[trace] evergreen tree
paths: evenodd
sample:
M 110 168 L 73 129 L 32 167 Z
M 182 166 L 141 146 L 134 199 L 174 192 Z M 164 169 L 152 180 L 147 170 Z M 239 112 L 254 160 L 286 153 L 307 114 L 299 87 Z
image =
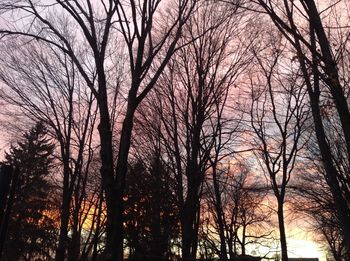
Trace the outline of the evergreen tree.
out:
M 16 145 L 11 147 L 9 152 L 5 156 L 5 163 L 14 166 L 18 171 L 17 181 L 12 180 L 12 186 L 15 186 L 15 194 L 8 226 L 8 233 L 2 257 L 6 260 L 49 260 L 55 239 L 55 226 L 53 218 L 49 216 L 50 203 L 49 194 L 53 188 L 47 178 L 51 166 L 53 162 L 53 155 L 54 146 L 47 137 L 47 130 L 43 124 L 39 122 L 28 132 L 24 134 L 23 140 Z
M 151 163 L 148 168 L 140 160 L 130 166 L 127 181 L 127 198 L 125 201 L 125 229 L 128 246 L 130 251 L 129 260 L 171 260 L 173 256 L 171 247 L 173 242 L 177 237 L 179 233 L 179 226 L 178 213 L 174 191 L 174 181 L 169 173 L 169 171 L 161 160 L 158 155 L 152 155 Z

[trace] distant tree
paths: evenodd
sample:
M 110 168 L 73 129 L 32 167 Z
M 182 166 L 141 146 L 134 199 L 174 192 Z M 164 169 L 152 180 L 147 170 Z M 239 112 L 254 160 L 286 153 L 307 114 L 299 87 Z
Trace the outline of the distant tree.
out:
M 50 200 L 51 186 L 47 178 L 53 159 L 52 154 L 55 147 L 46 136 L 46 130 L 44 125 L 39 122 L 28 132 L 24 134 L 23 141 L 18 142 L 16 146 L 11 146 L 10 151 L 5 154 L 5 163 L 12 165 L 18 169 L 19 173 L 17 182 L 12 182 L 12 186 L 17 186 L 14 188 L 15 194 L 8 227 L 8 235 L 5 244 L 3 256 L 4 260 L 31 260 L 50 259 L 57 239 L 55 235 L 57 234 L 54 219 L 47 214 L 50 207 Z
M 173 239 L 179 234 L 179 217 L 174 190 L 174 181 L 159 155 L 151 155 L 149 161 L 149 166 L 139 161 L 131 166 L 127 181 L 127 188 L 128 196 L 125 203 L 126 207 L 125 214 L 125 225 L 126 237 L 130 251 L 130 259 L 150 258 L 152 260 L 171 260 L 172 252 L 171 248 Z
M 269 228 L 270 218 L 272 211 L 264 206 L 263 201 L 266 197 L 267 191 L 265 187 L 255 180 L 253 174 L 246 163 L 238 161 L 226 167 L 221 166 L 212 175 L 212 179 L 206 181 L 205 198 L 207 211 L 203 210 L 203 214 L 209 222 L 203 231 L 202 240 L 205 245 L 219 256 L 221 260 L 234 260 L 235 256 L 246 255 L 248 246 L 261 245 L 259 246 L 268 245 L 268 241 L 272 239 L 272 232 Z M 222 245 L 228 250 L 225 256 L 221 253 Z M 219 248 L 218 239 L 221 242 Z
M 252 129 L 254 134 L 253 143 L 257 151 L 257 156 L 269 182 L 272 190 L 277 202 L 277 212 L 280 235 L 281 251 L 282 261 L 288 261 L 288 256 L 285 223 L 284 205 L 289 183 L 299 158 L 300 151 L 304 147 L 305 143 L 301 138 L 303 133 L 305 133 L 308 127 L 307 122 L 309 112 L 306 95 L 303 85 L 298 76 L 299 72 L 299 68 L 288 67 L 285 55 L 286 46 L 276 36 L 273 40 L 271 37 L 271 48 L 268 53 L 262 52 L 256 56 L 257 68 L 253 70 L 250 77 L 251 85 L 251 107 L 250 112 Z

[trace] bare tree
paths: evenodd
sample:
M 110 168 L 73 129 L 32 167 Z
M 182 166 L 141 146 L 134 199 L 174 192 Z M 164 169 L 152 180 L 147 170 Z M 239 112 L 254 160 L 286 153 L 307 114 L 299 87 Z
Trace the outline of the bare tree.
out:
M 301 137 L 307 126 L 306 121 L 308 117 L 308 108 L 306 105 L 305 92 L 303 88 L 297 72 L 286 66 L 286 61 L 283 61 L 283 45 L 279 45 L 277 40 L 277 45 L 273 45 L 269 52 L 256 57 L 258 68 L 251 77 L 251 124 L 254 134 L 253 143 L 257 148 L 257 156 L 261 160 L 263 168 L 266 172 L 272 189 L 277 201 L 277 210 L 280 235 L 282 261 L 287 261 L 288 257 L 285 227 L 284 206 L 288 184 L 290 180 L 298 157 L 298 153 L 303 147 L 304 142 L 302 142 Z
M 246 165 L 241 162 L 231 163 L 235 160 L 229 158 L 230 163 L 224 164 L 220 164 L 222 168 L 218 167 L 216 175 L 213 175 L 212 180 L 207 180 L 206 196 L 203 197 L 207 202 L 207 212 L 204 213 L 209 220 L 205 240 L 209 247 L 219 254 L 221 260 L 233 259 L 239 256 L 243 256 L 247 255 L 246 249 L 248 245 L 268 245 L 268 241 L 272 239 L 271 235 L 272 233 L 269 229 L 271 210 L 264 207 L 263 203 L 268 191 L 263 185 L 255 181 L 253 174 Z M 223 256 L 221 251 L 224 247 L 227 248 L 226 256 Z M 217 237 L 218 233 L 220 240 L 220 248 L 217 248 Z
M 26 48 L 21 47 L 22 41 L 14 41 L 12 47 L 4 46 L 1 61 L 0 79 L 5 84 L 2 90 L 1 97 L 11 105 L 13 110 L 20 110 L 29 118 L 45 122 L 48 126 L 51 133 L 59 145 L 59 158 L 62 164 L 62 197 L 60 235 L 59 243 L 67 244 L 71 203 L 73 193 L 81 193 L 79 182 L 84 171 L 88 171 L 92 152 L 92 140 L 96 111 L 92 94 L 81 83 L 81 78 L 76 73 L 76 69 L 73 62 L 66 55 L 62 55 L 49 48 L 35 44 L 27 44 Z M 80 210 L 78 205 L 76 211 Z
M 196 259 L 198 240 L 198 231 L 200 223 L 200 203 L 203 182 L 209 166 L 209 159 L 214 156 L 214 143 L 225 135 L 225 143 L 229 142 L 230 136 L 230 131 L 226 130 L 219 132 L 220 124 L 224 124 L 225 104 L 229 93 L 229 89 L 239 74 L 246 66 L 245 49 L 239 51 L 231 49 L 234 39 L 233 26 L 238 22 L 240 18 L 230 18 L 228 11 L 236 12 L 225 5 L 218 7 L 211 3 L 207 3 L 202 5 L 189 21 L 184 34 L 184 41 L 190 43 L 177 52 L 167 67 L 159 82 L 159 88 L 154 89 L 159 98 L 153 100 L 154 106 L 161 117 L 162 124 L 161 129 L 163 142 L 168 155 L 170 165 L 176 181 L 176 194 L 180 213 L 182 249 L 182 259 Z
M 123 260 L 123 198 L 129 148 L 135 110 L 153 87 L 176 48 L 177 43 L 181 35 L 182 29 L 192 10 L 196 1 L 184 0 L 179 0 L 167 10 L 162 8 L 163 1 L 149 0 L 142 3 L 134 1 L 103 1 L 98 3 L 93 1 L 62 1 L 56 0 L 49 4 L 42 1 L 23 0 L 14 2 L 1 1 L 2 12 L 13 13 L 19 16 L 22 21 L 30 21 L 19 28 L 15 22 L 9 24 L 0 30 L 3 36 L 19 36 L 29 40 L 36 39 L 69 56 L 80 73 L 96 99 L 99 110 L 99 124 L 101 167 L 101 173 L 107 208 L 107 232 L 105 256 L 106 260 Z M 119 147 L 116 165 L 114 162 L 112 136 L 112 127 L 109 104 L 110 99 L 108 89 L 114 84 L 113 78 L 109 78 L 110 72 L 114 65 L 113 56 L 117 49 L 125 49 L 128 55 L 131 75 L 129 88 L 127 88 L 127 104 L 119 141 Z M 65 245 L 60 243 L 56 259 L 63 260 Z M 159 63 L 151 75 L 150 70 L 156 57 Z M 80 50 L 82 46 L 88 51 L 87 55 L 80 56 Z M 120 35 L 124 43 L 115 42 Z
M 300 65 L 309 97 L 313 117 L 315 133 L 322 157 L 326 175 L 326 179 L 331 191 L 337 211 L 341 220 L 346 247 L 349 255 L 350 243 L 350 226 L 348 221 L 350 216 L 349 199 L 349 190 L 348 185 L 343 182 L 344 178 L 343 173 L 339 172 L 333 159 L 334 155 L 332 151 L 333 144 L 328 139 L 330 136 L 327 132 L 321 108 L 323 97 L 329 95 L 329 101 L 335 109 L 336 116 L 340 123 L 338 133 L 344 141 L 346 154 L 342 157 L 349 162 L 350 148 L 350 113 L 346 94 L 348 86 L 344 72 L 341 68 L 344 68 L 344 55 L 346 48 L 349 33 L 347 27 L 342 26 L 339 19 L 335 19 L 329 26 L 325 26 L 325 20 L 330 17 L 330 13 L 339 5 L 343 8 L 347 8 L 343 1 L 335 2 L 325 7 L 323 16 L 318 9 L 315 1 L 284 1 L 278 4 L 272 1 L 267 1 L 259 0 L 258 3 L 271 18 L 275 25 L 295 49 L 296 57 Z M 333 45 L 338 47 L 335 49 L 331 46 Z

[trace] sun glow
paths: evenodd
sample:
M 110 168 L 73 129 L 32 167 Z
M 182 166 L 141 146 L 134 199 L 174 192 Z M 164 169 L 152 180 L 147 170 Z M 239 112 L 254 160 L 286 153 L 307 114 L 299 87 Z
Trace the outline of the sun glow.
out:
M 314 242 L 309 240 L 299 239 L 289 239 L 291 240 L 288 240 L 289 251 L 288 249 L 289 255 L 289 257 L 293 257 L 314 258 L 319 258 L 320 261 L 326 261 L 326 257 L 324 252 L 319 245 Z

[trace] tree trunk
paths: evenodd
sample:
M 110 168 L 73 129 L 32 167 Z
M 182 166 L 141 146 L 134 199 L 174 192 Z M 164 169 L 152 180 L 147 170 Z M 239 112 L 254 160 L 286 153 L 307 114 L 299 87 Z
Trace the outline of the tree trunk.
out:
M 79 211 L 81 206 L 79 201 L 78 204 L 75 205 L 75 208 L 73 214 L 72 236 L 71 242 L 70 242 L 68 250 L 68 261 L 74 261 L 79 260 L 80 250 L 80 236 L 81 238 L 79 227 Z
M 61 220 L 58 246 L 56 250 L 55 260 L 58 261 L 64 261 L 65 257 L 66 250 L 68 245 L 68 228 L 69 224 L 70 208 L 70 204 L 71 198 L 70 200 L 69 185 L 69 164 L 64 158 L 64 169 L 63 190 L 63 199 L 61 209 L 60 220 Z
M 233 236 L 232 238 L 233 233 L 230 233 L 230 235 L 228 239 L 228 243 L 227 241 L 228 245 L 229 259 L 233 259 L 234 257 L 233 241 Z
M 100 97 L 99 107 L 100 113 L 100 123 L 98 127 L 101 145 L 100 149 L 101 165 L 101 169 L 102 183 L 105 193 L 105 197 L 107 209 L 106 220 L 106 245 L 104 255 L 104 260 L 117 260 L 116 249 L 116 233 L 118 233 L 115 222 L 116 222 L 116 212 L 115 207 L 117 203 L 117 199 L 113 188 L 114 186 L 113 156 L 112 137 L 111 127 L 109 114 L 107 102 L 107 99 Z M 106 94 L 104 91 L 104 97 Z
M 288 256 L 287 247 L 286 236 L 284 220 L 283 201 L 283 199 L 278 199 L 278 213 L 277 211 L 278 216 L 279 230 L 280 234 L 281 252 L 282 261 L 288 261 Z
M 191 260 L 192 252 L 193 224 L 194 217 L 193 216 L 193 210 L 194 206 L 188 202 L 186 202 L 185 205 L 181 219 L 182 239 L 182 260 Z
M 310 101 L 312 115 L 315 127 L 315 132 L 323 163 L 325 170 L 326 181 L 331 191 L 337 213 L 341 224 L 347 256 L 350 260 L 350 222 L 349 224 L 350 212 L 346 199 L 343 197 L 343 193 L 338 181 L 339 174 L 335 166 L 334 167 L 332 152 L 328 143 L 320 110 L 320 85 L 319 87 L 320 75 L 318 69 L 318 57 L 313 53 L 313 75 L 314 80 L 313 87 L 310 78 L 304 59 L 300 55 L 299 60 L 305 80 Z M 350 119 L 348 106 L 342 89 L 340 85 L 336 64 L 331 54 L 331 50 L 314 1 L 304 1 L 307 6 L 310 18 L 310 39 L 313 50 L 316 50 L 316 41 L 314 31 L 316 32 L 323 55 L 324 55 L 325 71 L 328 77 L 328 84 L 335 102 L 338 114 L 340 118 L 347 145 L 348 155 L 349 160 L 349 144 L 350 138 L 349 123 Z M 296 48 L 298 53 L 302 54 L 302 49 L 299 40 L 295 37 Z
M 320 150 L 323 163 L 325 168 L 326 178 L 327 183 L 330 188 L 333 198 L 338 215 L 340 221 L 342 225 L 342 230 L 344 238 L 344 243 L 347 250 L 347 255 L 350 259 L 350 235 L 349 208 L 347 203 L 342 193 L 337 177 L 339 174 L 333 164 L 332 155 L 331 150 L 327 141 L 326 136 L 322 122 L 319 105 L 317 94 L 313 93 L 309 93 L 310 98 L 313 117 L 315 125 L 315 130 L 318 143 Z
M 344 134 L 345 139 L 347 148 L 348 156 L 349 161 L 350 159 L 350 113 L 346 96 L 345 98 L 344 92 L 339 79 L 339 75 L 337 67 L 337 64 L 332 55 L 331 47 L 328 39 L 323 27 L 321 19 L 316 6 L 314 0 L 309 1 L 305 1 L 305 3 L 308 7 L 309 16 L 311 25 L 315 31 L 318 39 L 318 42 L 322 51 L 323 61 L 325 65 L 324 70 L 327 76 L 326 83 L 330 87 L 330 91 L 334 100 Z
M 243 227 L 242 236 L 242 246 L 241 244 L 242 251 L 242 255 L 245 256 L 246 254 L 246 226 L 244 223 Z
M 184 204 L 183 211 L 181 218 L 182 238 L 182 260 L 196 260 L 196 242 L 197 242 L 196 238 L 198 237 L 197 233 L 196 224 L 196 218 L 197 206 L 196 202 L 198 201 L 198 191 L 197 187 L 193 181 L 189 179 L 187 196 Z
M 194 230 L 192 234 L 193 238 L 192 239 L 192 259 L 195 260 L 196 260 L 196 256 L 198 247 L 198 236 L 200 221 L 200 200 L 198 196 L 195 208 L 195 219 Z
M 102 204 L 103 202 L 103 189 L 101 189 L 99 195 L 98 213 L 96 219 L 96 227 L 94 236 L 93 241 L 93 249 L 92 256 L 91 260 L 94 261 L 98 260 L 97 259 L 98 250 L 99 236 L 101 225 Z
M 319 99 L 320 95 L 319 76 L 317 65 L 317 59 L 314 55 L 313 60 L 313 68 L 314 80 L 313 89 L 312 87 L 308 72 L 304 60 L 300 57 L 299 59 L 305 80 L 310 101 L 311 109 L 317 141 L 320 151 L 322 160 L 325 170 L 326 181 L 331 191 L 335 206 L 340 222 L 342 225 L 342 231 L 344 239 L 344 244 L 346 248 L 348 258 L 350 259 L 350 222 L 349 224 L 350 212 L 349 207 L 346 200 L 343 196 L 342 190 L 337 179 L 340 175 L 334 165 L 333 160 L 332 152 L 328 143 L 320 110 L 320 103 Z M 311 29 L 311 42 L 314 48 L 316 48 L 316 40 Z M 301 52 L 301 48 L 299 42 L 297 41 L 299 52 Z
M 225 232 L 223 216 L 222 202 L 221 198 L 220 189 L 217 179 L 216 170 L 217 169 L 213 168 L 213 180 L 215 196 L 215 207 L 219 232 L 220 244 L 220 259 L 222 260 L 226 260 L 228 259 L 226 245 Z
M 115 222 L 116 230 L 114 233 L 116 247 L 115 248 L 115 254 L 117 259 L 112 260 L 123 260 L 123 223 L 124 201 L 123 199 L 125 187 L 125 182 L 127 171 L 128 158 L 131 141 L 131 138 L 133 126 L 133 119 L 136 106 L 135 102 L 136 98 L 135 90 L 131 89 L 129 94 L 128 105 L 126 115 L 123 124 L 122 128 L 120 141 L 118 158 L 115 173 L 116 171 L 116 181 L 114 189 L 114 194 L 116 198 L 115 209 L 116 216 L 115 217 Z
M 69 214 L 69 199 L 65 198 L 64 197 L 61 212 L 61 221 L 59 239 L 58 247 L 57 248 L 55 258 L 56 261 L 64 261 L 65 257 L 66 249 L 68 245 L 68 234 Z
M 105 253 L 105 260 L 108 261 L 123 260 L 123 218 L 124 204 L 123 200 L 125 185 L 125 180 L 127 169 L 128 156 L 130 147 L 133 124 L 133 117 L 136 107 L 135 102 L 136 98 L 131 93 L 136 90 L 131 90 L 129 94 L 128 105 L 126 115 L 123 124 L 121 134 L 118 157 L 117 163 L 115 171 L 116 175 L 116 179 L 114 179 L 114 173 L 112 167 L 112 137 L 110 129 L 111 128 L 109 120 L 108 110 L 106 109 L 104 114 L 105 120 L 105 125 L 102 125 L 102 119 L 100 124 L 101 148 L 101 158 L 104 158 L 102 171 L 107 171 L 108 175 L 104 174 L 105 176 L 104 187 L 106 195 L 107 213 L 107 239 Z M 107 141 L 102 141 L 105 135 L 109 137 Z M 105 143 L 103 152 L 102 150 L 102 143 Z M 108 127 L 107 124 L 107 116 L 108 118 Z

